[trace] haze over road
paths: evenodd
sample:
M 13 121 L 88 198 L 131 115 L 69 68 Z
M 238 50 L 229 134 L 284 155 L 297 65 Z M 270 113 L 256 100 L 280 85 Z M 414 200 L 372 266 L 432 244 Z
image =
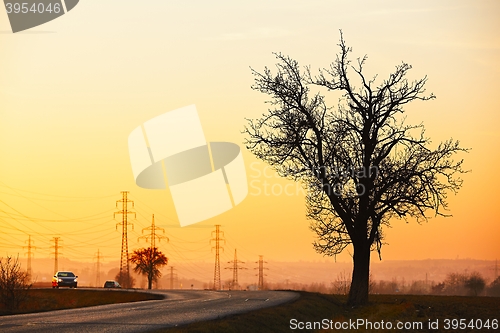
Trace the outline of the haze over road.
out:
M 162 291 L 157 290 L 153 292 L 163 294 L 168 298 L 161 300 L 106 305 L 75 309 L 63 310 L 40 313 L 5 316 L 0 317 L 0 332 L 69 332 L 73 331 L 84 332 L 144 332 L 156 329 L 175 326 L 197 321 L 203 321 L 281 304 L 299 298 L 299 293 L 280 291 L 225 291 L 221 292 L 192 290 Z

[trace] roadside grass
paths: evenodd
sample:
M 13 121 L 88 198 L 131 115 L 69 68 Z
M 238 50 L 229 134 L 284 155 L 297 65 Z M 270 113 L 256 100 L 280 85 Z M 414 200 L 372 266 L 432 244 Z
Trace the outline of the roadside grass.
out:
M 67 309 L 85 307 L 99 305 L 140 301 L 149 300 L 163 299 L 162 295 L 139 292 L 135 292 L 112 290 L 90 290 L 68 289 L 32 289 L 28 291 L 28 300 L 16 311 L 10 312 L 0 305 L 0 315 L 40 312 L 55 310 Z
M 469 297 L 447 296 L 411 295 L 370 295 L 370 302 L 367 306 L 355 308 L 345 306 L 346 296 L 300 292 L 301 297 L 293 302 L 279 306 L 228 317 L 212 321 L 196 323 L 179 327 L 160 330 L 154 332 L 182 333 L 186 332 L 199 333 L 217 332 L 238 333 L 295 332 L 330 332 L 334 331 L 351 332 L 379 332 L 383 331 L 414 332 L 494 332 L 499 329 L 481 329 L 468 327 L 464 329 L 445 329 L 445 320 L 460 319 L 465 319 L 468 325 L 471 319 L 480 320 L 484 323 L 489 319 L 490 327 L 493 319 L 500 320 L 500 297 Z M 362 319 L 373 323 L 384 321 L 384 323 L 390 322 L 394 325 L 392 330 L 361 327 L 355 330 L 347 329 L 299 329 L 291 329 L 291 319 L 295 319 L 299 322 L 320 322 L 325 319 L 335 322 L 346 322 Z M 415 327 L 407 329 L 395 329 L 397 321 L 413 323 L 414 322 L 422 323 L 422 327 Z M 438 321 L 438 330 L 429 328 L 429 321 L 435 322 Z

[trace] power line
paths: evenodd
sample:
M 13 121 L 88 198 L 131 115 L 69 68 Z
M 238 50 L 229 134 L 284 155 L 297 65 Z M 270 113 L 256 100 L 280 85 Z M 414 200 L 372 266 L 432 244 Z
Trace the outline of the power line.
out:
M 161 216 L 168 220 L 169 220 L 174 223 L 172 226 L 179 227 L 177 220 L 173 218 L 160 213 Z M 142 206 L 146 206 L 144 207 L 151 209 L 149 210 L 154 210 L 154 209 L 150 207 L 147 203 L 141 200 L 137 197 L 133 196 L 134 200 L 139 202 L 141 205 Z M 138 213 L 142 215 L 140 212 Z
M 23 192 L 29 193 L 46 196 L 50 196 L 63 198 L 78 199 L 96 199 L 109 198 L 113 196 L 112 194 L 104 196 L 96 197 L 95 196 L 89 197 L 66 196 L 56 195 L 44 193 L 30 191 L 16 188 L 14 188 L 8 185 L 1 181 L 0 182 L 0 186 L 8 188 L 16 192 L 20 191 Z
M 34 222 L 48 222 L 67 223 L 68 220 L 77 221 L 83 223 L 90 223 L 87 221 L 94 221 L 102 219 L 106 217 L 112 209 L 105 210 L 106 211 L 87 216 L 79 217 L 67 217 L 64 219 L 48 219 L 37 217 L 31 217 L 24 214 L 20 214 L 8 213 L 3 210 L 0 211 L 8 215 L 9 216 L 0 216 L 1 217 L 27 221 Z M 1 201 L 6 205 L 6 202 Z M 97 217 L 101 215 L 104 216 Z M 11 206 L 8 207 L 12 208 Z M 23 217 L 25 218 L 18 218 Z M 57 214 L 60 215 L 62 214 Z
M 38 223 L 33 219 L 28 217 L 4 201 L 0 199 L 1 204 L 2 203 L 14 211 L 20 214 L 27 219 L 32 222 L 36 224 Z M 31 230 L 36 233 L 37 232 L 21 223 L 18 219 L 14 218 L 11 219 L 13 219 L 21 225 L 26 228 Z M 55 231 L 48 228 L 44 226 L 44 228 L 52 232 L 52 234 L 56 233 Z M 18 229 L 19 231 L 23 232 L 25 232 L 20 229 Z M 6 212 L 2 210 L 4 212 L 7 214 L 10 214 Z M 26 231 L 25 234 L 27 234 Z

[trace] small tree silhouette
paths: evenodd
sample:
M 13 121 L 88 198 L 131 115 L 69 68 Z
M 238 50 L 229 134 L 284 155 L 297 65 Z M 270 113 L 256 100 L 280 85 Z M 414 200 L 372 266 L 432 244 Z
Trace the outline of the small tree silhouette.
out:
M 157 281 L 158 278 L 161 277 L 161 273 L 160 268 L 168 264 L 168 258 L 161 252 L 155 247 L 153 249 L 152 247 L 139 249 L 134 251 L 129 260 L 131 262 L 135 264 L 134 271 L 141 274 L 146 275 L 148 279 L 148 289 L 152 289 L 152 285 L 153 281 Z
M 469 290 L 471 295 L 477 296 L 482 293 L 483 290 L 485 289 L 486 283 L 484 279 L 479 273 L 475 272 L 474 271 L 465 281 L 465 287 Z
M 124 272 L 120 271 L 120 273 L 119 271 L 115 277 L 115 280 L 124 288 L 128 289 L 129 288 L 133 288 L 136 282 L 134 277 L 133 277 L 129 272 L 127 277 L 127 272 Z
M 500 277 L 497 277 L 488 287 L 488 295 L 491 296 L 500 296 Z
M 23 302 L 27 301 L 28 297 L 28 291 L 32 286 L 29 282 L 29 277 L 27 272 L 21 270 L 20 264 L 17 257 L 15 260 L 11 256 L 6 258 L 0 258 L 0 301 L 5 307 L 8 312 L 13 312 L 18 309 Z

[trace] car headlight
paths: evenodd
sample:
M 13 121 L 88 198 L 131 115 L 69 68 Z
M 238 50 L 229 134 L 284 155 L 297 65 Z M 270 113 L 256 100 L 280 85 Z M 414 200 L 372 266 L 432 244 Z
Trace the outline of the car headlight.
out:
M 62 282 L 64 281 L 60 278 L 59 277 L 58 282 Z

